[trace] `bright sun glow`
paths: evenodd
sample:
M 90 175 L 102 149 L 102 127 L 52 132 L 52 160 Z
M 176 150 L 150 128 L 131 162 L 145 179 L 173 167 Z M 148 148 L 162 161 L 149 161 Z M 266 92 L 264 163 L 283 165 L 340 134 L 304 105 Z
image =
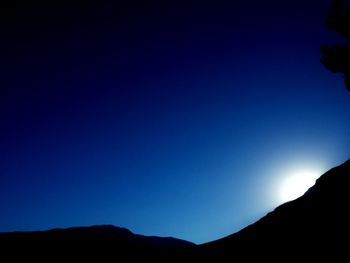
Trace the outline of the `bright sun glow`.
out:
M 309 188 L 315 184 L 315 180 L 321 175 L 316 172 L 308 171 L 298 171 L 300 172 L 296 172 L 285 178 L 280 188 L 280 196 L 282 203 L 293 200 L 299 197 L 305 193 Z

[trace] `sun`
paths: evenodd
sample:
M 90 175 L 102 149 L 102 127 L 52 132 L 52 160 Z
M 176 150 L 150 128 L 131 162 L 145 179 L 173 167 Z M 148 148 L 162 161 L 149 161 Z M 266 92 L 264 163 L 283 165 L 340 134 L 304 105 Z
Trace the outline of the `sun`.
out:
M 293 200 L 303 195 L 310 187 L 314 185 L 316 179 L 320 176 L 317 172 L 309 171 L 298 171 L 300 172 L 295 172 L 286 177 L 284 181 L 282 183 L 280 187 L 280 198 L 283 203 L 289 201 Z

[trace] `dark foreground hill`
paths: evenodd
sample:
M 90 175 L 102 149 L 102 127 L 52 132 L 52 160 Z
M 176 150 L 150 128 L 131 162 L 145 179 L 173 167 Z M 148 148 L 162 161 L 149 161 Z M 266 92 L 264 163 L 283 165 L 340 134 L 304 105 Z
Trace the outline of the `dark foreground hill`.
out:
M 189 242 L 173 238 L 149 237 L 134 234 L 127 229 L 110 226 L 100 226 L 60 229 L 38 232 L 26 232 L 0 233 L 0 255 L 8 254 L 13 258 L 20 257 L 37 259 L 42 258 L 49 260 L 57 259 L 70 260 L 74 259 L 83 260 L 92 259 L 99 262 L 127 262 L 134 259 L 147 262 L 184 262 L 188 261 L 203 262 L 246 262 L 255 259 L 265 262 L 275 262 L 294 261 L 301 262 L 308 261 L 312 262 L 328 260 L 335 262 L 349 262 L 350 258 L 350 226 L 350 160 L 343 164 L 325 173 L 316 182 L 303 196 L 293 201 L 283 204 L 255 223 L 234 234 L 218 240 L 197 246 Z
M 225 260 L 241 258 L 250 259 L 257 258 L 272 261 L 285 261 L 294 260 L 302 263 L 307 259 L 312 261 L 330 259 L 349 262 L 350 254 L 350 160 L 343 164 L 323 174 L 309 190 L 301 197 L 278 207 L 255 223 L 230 236 L 200 246 L 200 255 L 218 260 L 224 258 Z
M 46 254 L 63 259 L 69 260 L 73 258 L 83 260 L 87 260 L 91 259 L 115 262 L 122 259 L 141 259 L 166 260 L 183 254 L 182 252 L 195 245 L 190 242 L 170 237 L 145 236 L 132 233 L 130 230 L 110 225 L 97 225 L 99 226 L 81 227 L 75 227 L 63 229 L 54 229 L 45 231 L 0 233 L 0 250 L 1 254 L 10 254 L 15 257 L 21 257 L 25 255 L 31 258 L 45 258 Z

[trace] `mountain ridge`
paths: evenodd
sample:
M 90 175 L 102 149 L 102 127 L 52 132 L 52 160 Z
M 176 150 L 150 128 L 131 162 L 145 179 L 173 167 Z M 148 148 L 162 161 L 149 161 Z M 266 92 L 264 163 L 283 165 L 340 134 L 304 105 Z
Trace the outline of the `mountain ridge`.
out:
M 151 261 L 178 260 L 188 260 L 222 262 L 243 257 L 247 260 L 254 259 L 258 255 L 262 260 L 280 261 L 282 255 L 295 260 L 303 259 L 322 260 L 327 257 L 346 259 L 350 259 L 348 254 L 349 246 L 346 241 L 350 235 L 350 205 L 350 159 L 342 164 L 329 170 L 318 178 L 313 186 L 308 189 L 303 196 L 279 206 L 254 223 L 226 237 L 199 245 L 183 240 L 170 237 L 145 236 L 136 234 L 127 229 L 110 225 L 101 225 L 86 227 L 57 228 L 44 231 L 0 233 L 0 250 L 6 251 L 7 248 L 21 251 L 28 248 L 36 247 L 31 253 L 39 253 L 43 247 L 52 253 L 59 251 L 64 254 L 73 251 L 74 255 L 87 258 L 98 255 L 99 259 L 103 255 L 104 259 L 118 257 L 151 259 Z
M 202 254 L 216 258 L 232 258 L 244 254 L 247 258 L 254 257 L 254 252 L 271 259 L 278 254 L 290 255 L 292 257 L 306 257 L 316 259 L 321 259 L 331 255 L 346 258 L 350 257 L 343 252 L 350 248 L 342 241 L 348 239 L 350 232 L 349 222 L 350 222 L 349 210 L 350 192 L 350 159 L 342 164 L 329 170 L 318 178 L 313 186 L 308 189 L 305 194 L 294 200 L 285 203 L 279 206 L 254 223 L 249 225 L 237 232 L 223 238 L 209 242 L 199 246 Z
M 76 227 L 58 228 L 54 228 L 46 230 L 30 231 L 22 231 L 0 232 L 0 241 L 9 238 L 13 238 L 19 241 L 30 239 L 33 241 L 47 241 L 50 239 L 53 241 L 59 241 L 61 236 L 65 237 L 67 236 L 73 239 L 80 239 L 82 238 L 86 241 L 95 241 L 96 237 L 100 241 L 122 241 L 126 239 L 139 239 L 139 241 L 147 239 L 152 240 L 156 240 L 168 242 L 171 242 L 180 246 L 190 246 L 195 245 L 194 243 L 184 240 L 169 236 L 164 237 L 156 236 L 149 236 L 137 234 L 134 233 L 130 230 L 124 227 L 119 227 L 114 225 L 108 224 L 102 224 L 104 225 L 81 226 Z

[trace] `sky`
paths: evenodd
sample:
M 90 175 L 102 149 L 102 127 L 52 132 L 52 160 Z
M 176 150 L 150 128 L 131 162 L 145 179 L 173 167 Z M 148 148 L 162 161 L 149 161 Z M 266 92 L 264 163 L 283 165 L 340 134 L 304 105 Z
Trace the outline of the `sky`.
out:
M 326 29 L 326 17 L 330 4 L 328 0 L 251 1 L 124 1 L 127 3 L 100 1 L 71 2 L 67 1 L 37 1 L 2 3 L 1 16 L 0 87 L 0 231 L 39 230 L 61 227 L 113 224 L 143 235 L 172 236 L 198 243 L 203 243 L 226 236 L 252 223 L 283 202 L 278 197 L 279 186 L 288 174 L 297 171 L 313 170 L 320 174 L 350 158 L 350 93 L 346 91 L 341 76 L 328 72 L 320 63 L 320 45 L 331 42 L 337 37 Z

